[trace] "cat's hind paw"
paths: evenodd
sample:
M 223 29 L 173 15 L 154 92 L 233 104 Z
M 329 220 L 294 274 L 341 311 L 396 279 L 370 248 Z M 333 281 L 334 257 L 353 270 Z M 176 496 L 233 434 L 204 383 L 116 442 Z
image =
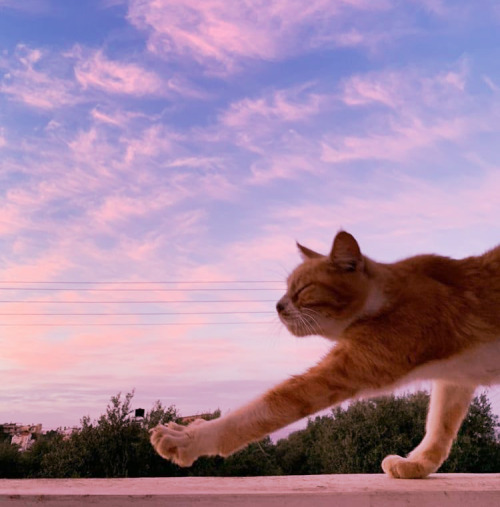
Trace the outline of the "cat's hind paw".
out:
M 382 468 L 386 474 L 393 478 L 406 479 L 414 479 L 425 478 L 431 471 L 421 463 L 417 461 L 414 461 L 408 458 L 403 458 L 396 455 L 389 455 L 382 461 Z
M 171 461 L 182 467 L 190 467 L 199 456 L 195 427 L 199 427 L 200 423 L 196 421 L 197 424 L 193 424 L 189 426 L 184 426 L 171 422 L 167 426 L 163 425 L 159 425 L 150 430 L 150 439 L 151 443 L 155 449 L 162 457 Z

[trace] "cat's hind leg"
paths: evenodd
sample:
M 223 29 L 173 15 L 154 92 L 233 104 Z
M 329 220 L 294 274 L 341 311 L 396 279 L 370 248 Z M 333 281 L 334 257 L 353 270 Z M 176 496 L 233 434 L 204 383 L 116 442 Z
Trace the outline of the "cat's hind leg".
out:
M 417 478 L 423 478 L 437 470 L 448 456 L 453 442 L 455 438 L 473 397 L 476 386 L 467 386 L 454 384 L 440 380 L 433 383 L 424 439 L 406 458 L 394 455 L 387 456 L 382 463 L 383 471 L 392 477 L 406 479 Z

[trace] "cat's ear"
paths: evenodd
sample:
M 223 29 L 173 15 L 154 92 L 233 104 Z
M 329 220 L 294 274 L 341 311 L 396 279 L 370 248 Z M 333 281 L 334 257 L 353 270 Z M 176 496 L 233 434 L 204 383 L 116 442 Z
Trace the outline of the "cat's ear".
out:
M 334 265 L 346 271 L 354 271 L 362 269 L 363 265 L 363 258 L 358 243 L 352 235 L 344 231 L 340 231 L 335 237 L 330 255 L 330 259 Z
M 317 258 L 324 257 L 324 256 L 302 245 L 297 242 L 297 246 L 299 250 L 302 260 L 312 259 Z

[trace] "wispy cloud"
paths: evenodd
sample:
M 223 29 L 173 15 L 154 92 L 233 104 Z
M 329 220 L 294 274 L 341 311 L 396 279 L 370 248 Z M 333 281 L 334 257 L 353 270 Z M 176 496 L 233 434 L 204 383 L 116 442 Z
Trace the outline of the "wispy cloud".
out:
M 366 120 L 359 129 L 363 134 L 325 135 L 322 145 L 323 150 L 322 159 L 326 162 L 339 163 L 357 160 L 393 160 L 398 161 L 425 147 L 431 147 L 441 142 L 456 142 L 472 132 L 488 128 L 483 122 L 477 122 L 476 113 L 471 116 L 469 104 L 475 99 L 466 90 L 468 71 L 467 60 L 463 59 L 451 68 L 432 76 L 415 67 L 352 76 L 343 83 L 339 98 L 347 106 L 365 111 Z
M 77 46 L 65 55 L 76 60 L 74 71 L 76 79 L 84 89 L 93 88 L 111 94 L 120 94 L 141 97 L 159 97 L 182 96 L 192 99 L 206 99 L 209 95 L 200 88 L 196 86 L 185 77 L 171 73 L 167 78 L 137 62 L 114 60 L 107 57 L 102 50 L 91 51 L 82 47 Z
M 99 50 L 88 56 L 80 58 L 75 67 L 75 75 L 78 82 L 85 88 L 92 87 L 97 88 L 109 93 L 129 94 L 138 96 L 155 95 L 161 95 L 165 93 L 166 85 L 158 75 L 152 71 L 146 69 L 135 63 L 121 62 L 110 60 Z M 75 48 L 74 53 L 80 53 L 79 48 Z
M 226 126 L 232 128 L 240 128 L 264 124 L 268 126 L 270 122 L 278 121 L 288 123 L 303 121 L 317 114 L 327 106 L 328 98 L 325 94 L 320 94 L 308 90 L 309 86 L 306 84 L 296 88 L 278 90 L 267 96 L 252 99 L 247 98 L 232 104 L 229 109 L 221 115 L 220 120 Z
M 11 58 L 5 57 L 0 60 L 0 69 L 2 66 L 5 73 L 0 83 L 0 91 L 15 100 L 28 106 L 44 110 L 51 110 L 73 105 L 79 101 L 74 84 L 71 80 L 56 76 L 53 70 L 49 71 L 50 64 L 45 62 L 45 55 L 43 51 L 20 44 Z
M 404 124 L 399 122 L 392 125 L 390 133 L 379 135 L 374 133 L 363 137 L 351 136 L 346 136 L 332 143 L 327 140 L 323 143 L 323 149 L 322 160 L 331 163 L 339 163 L 360 160 L 387 160 L 400 161 L 411 156 L 415 150 L 430 147 L 442 141 L 457 141 L 467 133 L 469 127 L 465 118 L 458 118 L 450 120 L 443 120 L 430 123 L 425 123 L 414 117 Z
M 226 2 L 222 0 L 213 0 L 201 3 L 195 0 L 172 0 L 160 3 L 147 0 L 131 0 L 129 7 L 129 19 L 134 25 L 149 32 L 148 48 L 154 53 L 168 57 L 174 55 L 191 57 L 214 72 L 231 72 L 240 68 L 245 59 L 273 60 L 295 52 L 302 52 L 325 43 L 331 44 L 331 38 L 326 35 L 332 32 L 331 20 L 347 12 L 384 10 L 390 7 L 389 1 L 370 2 L 363 0 L 337 1 L 313 0 L 305 4 L 298 0 L 273 0 L 266 2 Z M 362 36 L 351 31 L 337 38 L 341 45 L 355 45 L 361 42 Z
M 343 81 L 340 98 L 347 106 L 364 106 L 374 104 L 379 104 L 394 108 L 408 107 L 413 110 L 425 107 L 437 107 L 442 109 L 447 104 L 457 105 L 458 101 L 463 100 L 466 83 L 469 72 L 467 59 L 462 58 L 447 69 L 431 75 L 427 70 L 413 66 L 407 66 L 402 69 L 389 69 L 385 71 L 371 72 L 353 75 Z
M 379 171 L 364 180 L 360 186 L 345 182 L 336 190 L 337 184 L 330 184 L 325 192 L 332 197 L 333 204 L 329 206 L 310 203 L 281 209 L 277 208 L 273 214 L 275 224 L 282 223 L 282 228 L 294 230 L 304 243 L 309 238 L 323 238 L 323 247 L 319 242 L 310 246 L 326 252 L 329 246 L 328 240 L 341 227 L 357 235 L 366 242 L 365 254 L 373 256 L 376 260 L 391 261 L 418 251 L 435 251 L 457 257 L 473 252 L 478 253 L 492 245 L 487 242 L 472 248 L 475 238 L 470 231 L 494 227 L 495 215 L 500 212 L 500 204 L 491 196 L 500 191 L 500 176 L 497 168 L 480 169 L 476 167 L 465 174 L 458 176 L 445 187 L 437 186 L 420 177 L 417 170 L 413 176 L 398 170 Z M 457 238 L 451 242 L 446 235 L 450 231 L 455 231 Z M 462 234 L 467 234 L 467 242 L 463 240 Z

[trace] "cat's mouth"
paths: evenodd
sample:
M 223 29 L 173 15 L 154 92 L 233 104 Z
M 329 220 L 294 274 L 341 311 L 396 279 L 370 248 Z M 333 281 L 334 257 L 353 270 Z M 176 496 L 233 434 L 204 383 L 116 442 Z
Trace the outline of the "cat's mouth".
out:
M 321 330 L 317 324 L 306 319 L 302 318 L 290 320 L 280 315 L 281 320 L 292 334 L 298 337 L 303 337 L 313 335 L 317 335 L 322 334 Z
M 314 312 L 304 309 L 301 311 L 296 308 L 286 295 L 276 305 L 277 312 L 280 319 L 290 332 L 297 337 L 301 337 L 321 334 L 321 327 L 318 322 L 318 316 L 314 314 Z

